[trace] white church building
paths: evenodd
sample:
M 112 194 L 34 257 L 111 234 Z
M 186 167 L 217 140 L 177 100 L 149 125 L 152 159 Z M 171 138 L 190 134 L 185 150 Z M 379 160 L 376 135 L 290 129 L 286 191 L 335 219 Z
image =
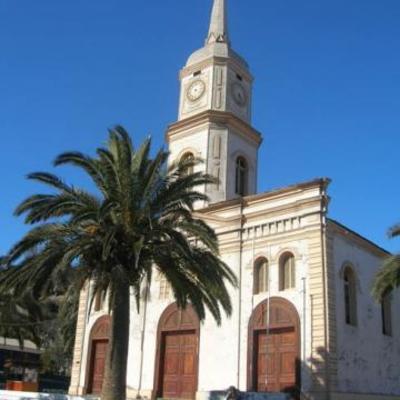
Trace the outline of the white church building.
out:
M 211 200 L 195 212 L 215 229 L 219 237 L 221 257 L 238 276 L 239 288 L 230 290 L 235 312 L 219 328 L 211 317 L 201 325 L 193 310 L 178 311 L 166 281 L 159 277 L 153 281 L 149 299 L 138 315 L 132 298 L 130 344 L 127 383 L 129 398 L 209 399 L 232 385 L 244 392 L 289 392 L 294 398 L 360 400 L 400 399 L 400 298 L 397 294 L 386 297 L 382 305 L 375 302 L 370 293 L 373 278 L 387 252 L 355 232 L 328 217 L 330 179 L 322 178 L 263 193 L 257 193 L 258 151 L 263 137 L 251 124 L 252 89 L 253 79 L 246 61 L 232 49 L 227 28 L 226 0 L 214 0 L 210 26 L 204 47 L 192 54 L 180 73 L 181 88 L 178 121 L 168 127 L 166 135 L 172 160 L 194 156 L 206 160 L 198 168 L 219 178 L 219 184 L 203 187 Z M 97 300 L 89 310 L 90 284 L 81 293 L 70 391 L 71 395 L 98 394 L 101 390 L 110 318 L 104 305 Z

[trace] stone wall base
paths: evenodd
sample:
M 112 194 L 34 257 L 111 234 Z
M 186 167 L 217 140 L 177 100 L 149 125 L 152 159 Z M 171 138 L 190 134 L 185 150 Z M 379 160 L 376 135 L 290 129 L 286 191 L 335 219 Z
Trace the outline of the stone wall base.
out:
M 79 386 L 70 386 L 68 392 L 69 395 L 74 396 L 82 396 L 84 393 L 84 388 Z
M 127 392 L 127 400 L 135 400 L 139 397 L 144 400 L 150 400 L 152 399 L 153 391 L 151 390 L 141 390 L 139 394 L 139 391 L 135 389 L 129 389 L 128 387 Z

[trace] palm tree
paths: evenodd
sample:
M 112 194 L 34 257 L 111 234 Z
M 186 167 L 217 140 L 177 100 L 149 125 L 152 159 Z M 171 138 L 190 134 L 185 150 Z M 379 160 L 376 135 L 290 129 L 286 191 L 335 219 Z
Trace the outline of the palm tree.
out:
M 376 276 L 373 285 L 372 291 L 375 298 L 379 301 L 381 301 L 386 293 L 390 292 L 399 287 L 400 287 L 400 254 L 396 254 L 390 256 L 386 258 L 380 270 Z M 388 234 L 390 238 L 392 238 L 400 236 L 400 224 L 397 224 L 389 230 Z
M 221 308 L 230 316 L 232 307 L 226 283 L 237 285 L 235 276 L 218 255 L 218 241 L 215 233 L 204 221 L 194 218 L 192 212 L 197 202 L 209 200 L 197 190 L 200 186 L 215 183 L 214 179 L 200 172 L 187 174 L 187 170 L 199 161 L 191 159 L 167 167 L 168 152 L 160 150 L 154 158 L 150 157 L 151 139 L 146 140 L 140 148 L 135 149 L 127 132 L 121 126 L 109 131 L 109 140 L 106 148 L 98 148 L 94 158 L 77 152 L 63 153 L 55 159 L 55 166 L 70 165 L 81 168 L 94 182 L 97 192 L 93 193 L 69 185 L 56 176 L 48 173 L 32 173 L 27 178 L 46 184 L 56 192 L 49 194 L 40 194 L 29 197 L 16 210 L 17 215 L 26 214 L 25 223 L 35 225 L 11 250 L 6 263 L 19 263 L 18 267 L 0 283 L 0 287 L 23 291 L 28 288 L 39 295 L 47 292 L 50 282 L 56 282 L 73 270 L 75 275 L 74 284 L 81 288 L 86 281 L 91 281 L 94 287 L 92 299 L 98 294 L 109 293 L 109 306 L 112 316 L 109 351 L 107 355 L 102 396 L 103 400 L 124 400 L 126 396 L 126 378 L 129 337 L 130 297 L 132 293 L 139 308 L 142 288 L 145 281 L 150 283 L 154 270 L 158 270 L 170 284 L 178 306 L 184 309 L 190 302 L 201 320 L 205 320 L 207 308 L 218 324 L 222 318 Z

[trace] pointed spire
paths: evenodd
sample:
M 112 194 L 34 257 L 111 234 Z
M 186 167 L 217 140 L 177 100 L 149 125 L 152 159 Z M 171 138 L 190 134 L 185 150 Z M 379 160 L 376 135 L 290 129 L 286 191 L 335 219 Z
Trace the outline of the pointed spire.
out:
M 226 0 L 214 0 L 208 36 L 205 44 L 215 43 L 216 42 L 221 43 L 225 43 L 230 44 L 228 31 L 227 10 L 226 4 Z

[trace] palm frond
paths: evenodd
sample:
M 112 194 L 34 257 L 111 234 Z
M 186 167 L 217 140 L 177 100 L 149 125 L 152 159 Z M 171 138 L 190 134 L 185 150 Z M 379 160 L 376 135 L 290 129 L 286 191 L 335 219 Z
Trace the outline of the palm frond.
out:
M 376 276 L 373 285 L 372 289 L 372 293 L 374 297 L 377 301 L 381 301 L 385 292 L 394 290 L 400 286 L 400 253 L 389 257 L 385 260 L 381 269 Z
M 393 238 L 394 237 L 400 236 L 400 224 L 396 224 L 395 226 L 391 227 L 388 233 L 389 237 Z

